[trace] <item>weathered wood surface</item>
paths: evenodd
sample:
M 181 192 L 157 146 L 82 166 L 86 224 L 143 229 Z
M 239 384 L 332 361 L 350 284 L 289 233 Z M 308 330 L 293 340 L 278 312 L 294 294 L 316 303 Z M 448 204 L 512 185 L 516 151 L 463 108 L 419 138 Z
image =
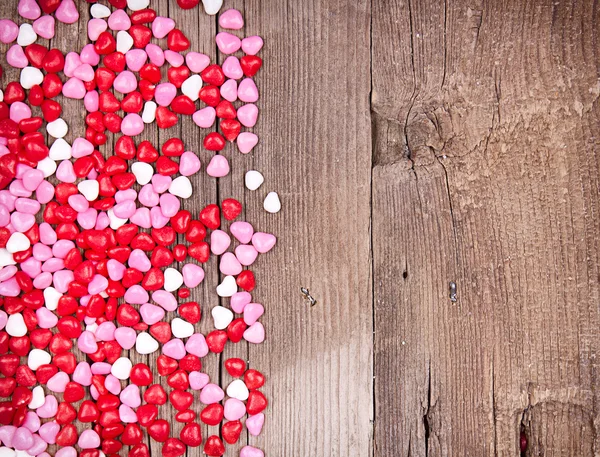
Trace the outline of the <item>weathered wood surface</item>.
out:
M 278 234 L 278 246 L 253 267 L 259 284 L 253 296 L 266 307 L 267 342 L 259 346 L 239 344 L 203 361 L 203 368 L 214 380 L 229 381 L 221 363 L 226 357 L 239 356 L 269 376 L 264 390 L 270 401 L 261 437 L 242 436 L 241 445 L 228 449 L 227 456 L 235 456 L 246 442 L 266 450 L 267 456 L 518 456 L 521 434 L 529 441 L 526 456 L 600 456 L 596 352 L 599 345 L 598 174 L 598 7 L 592 2 L 554 2 L 390 0 L 385 2 L 225 0 L 224 8 L 235 7 L 243 12 L 247 25 L 238 35 L 262 35 L 264 66 L 256 78 L 260 93 L 259 146 L 245 157 L 230 145 L 223 152 L 232 163 L 232 174 L 216 182 L 201 172 L 192 179 L 196 194 L 189 208 L 196 212 L 209 203 L 235 196 L 245 204 L 245 217 L 258 228 Z M 173 1 L 153 0 L 151 7 L 174 18 L 192 42 L 192 48 L 220 62 L 213 38 L 219 26 L 199 8 L 185 13 Z M 205 166 L 211 157 L 201 146 L 202 134 L 189 118 L 167 132 L 151 127 L 143 135 L 160 146 L 171 135 L 182 135 L 189 150 L 198 152 Z M 210 309 L 221 302 L 213 290 L 219 278 L 216 259 L 208 264 L 205 284 L 191 296 L 202 305 L 202 332 L 211 330 Z M 75 39 L 86 42 L 84 23 L 59 29 L 51 44 L 66 51 Z M 269 190 L 278 190 L 285 207 L 277 216 L 264 213 L 261 201 Z M 267 180 L 258 192 L 243 190 L 243 173 L 249 168 L 259 169 Z M 70 138 L 83 133 L 82 106 L 69 102 Z M 17 17 L 13 2 L 0 2 L 1 17 Z M 306 286 L 319 303 L 310 309 L 298 290 Z M 3 61 L 3 85 L 18 74 Z M 458 302 L 449 300 L 449 281 L 457 283 Z M 89 19 L 88 4 L 79 2 L 82 21 Z M 219 432 L 216 427 L 203 427 L 203 437 Z M 188 449 L 187 457 L 203 455 L 201 449 Z M 160 445 L 153 443 L 151 455 L 160 455 Z M 151 361 L 132 352 L 134 361 Z

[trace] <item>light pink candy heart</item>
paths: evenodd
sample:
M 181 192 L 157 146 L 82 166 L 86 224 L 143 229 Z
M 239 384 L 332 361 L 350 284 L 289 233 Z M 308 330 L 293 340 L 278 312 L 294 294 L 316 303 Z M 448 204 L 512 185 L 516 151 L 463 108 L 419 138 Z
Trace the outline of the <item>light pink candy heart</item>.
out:
M 221 32 L 216 35 L 215 39 L 217 46 L 222 53 L 227 54 L 231 54 L 235 52 L 240 49 L 241 45 L 241 40 L 237 37 L 227 32 Z
M 194 371 L 189 374 L 189 378 L 190 386 L 193 390 L 199 390 L 205 387 L 209 382 L 209 376 L 206 374 L 198 371 Z
M 252 127 L 256 124 L 258 116 L 258 108 L 252 103 L 248 103 L 238 108 L 237 113 L 238 119 L 242 125 L 248 127 Z
M 220 402 L 224 397 L 224 392 L 220 387 L 215 384 L 209 383 L 202 390 L 200 394 L 200 400 L 202 403 L 207 405 Z
M 0 313 L 0 331 L 2 328 L 3 330 L 6 325 L 8 318 L 8 316 L 6 312 L 2 311 Z M 6 270 L 9 267 L 5 267 Z
M 203 281 L 205 274 L 203 268 L 197 265 L 193 264 L 187 264 L 182 267 L 182 272 L 184 283 L 188 288 L 192 288 L 196 287 Z
M 57 393 L 61 393 L 65 391 L 66 386 L 70 381 L 68 374 L 63 372 L 58 372 L 49 379 L 46 385 L 47 388 L 53 392 Z
M 186 176 L 190 176 L 194 174 L 201 169 L 201 163 L 199 158 L 195 153 L 190 151 L 185 151 L 181 156 L 179 160 L 179 171 L 181 175 Z
M 161 321 L 165 315 L 165 310 L 158 306 L 147 303 L 140 307 L 140 314 L 144 322 L 148 325 L 152 325 Z
M 252 37 L 247 37 L 243 39 L 241 45 L 243 52 L 249 55 L 256 55 L 260 50 L 263 46 L 264 43 L 261 37 L 257 36 L 250 36 Z
M 20 0 L 18 5 L 17 10 L 20 16 L 27 19 L 34 20 L 40 17 L 41 13 L 41 9 L 35 0 Z
M 219 267 L 222 274 L 227 275 L 235 276 L 242 272 L 242 266 L 234 254 L 230 252 L 227 252 L 222 255 Z
M 73 0 L 62 0 L 61 4 L 57 9 L 55 13 L 56 19 L 64 23 L 71 24 L 76 22 L 79 18 L 79 13 L 75 4 Z
M 245 446 L 241 449 L 240 453 L 240 457 L 264 457 L 264 452 L 260 449 L 249 446 Z
M 206 169 L 208 175 L 214 177 L 224 177 L 229 173 L 230 169 L 229 164 L 226 158 L 222 155 L 215 155 L 211 160 L 208 165 Z
M 47 422 L 41 425 L 40 429 L 39 429 L 38 433 L 43 440 L 50 444 L 54 444 L 56 436 L 60 430 L 60 425 L 53 421 Z
M 236 140 L 239 151 L 244 154 L 251 152 L 258 142 L 258 136 L 251 132 L 243 132 L 238 135 Z
M 107 23 L 104 19 L 96 18 L 92 18 L 88 23 L 87 28 L 88 36 L 91 41 L 96 41 L 102 32 L 106 31 L 108 27 Z
M 137 417 L 135 411 L 131 408 L 125 404 L 121 404 L 119 408 L 119 415 L 120 419 L 124 422 L 129 423 L 137 422 Z
M 185 57 L 186 64 L 192 73 L 199 73 L 203 71 L 210 63 L 210 58 L 206 55 L 201 53 L 193 52 L 188 52 Z M 16 39 L 16 37 L 12 40 Z
M 259 97 L 258 89 L 252 78 L 246 78 L 240 82 L 238 88 L 238 92 L 237 94 L 239 99 L 244 102 L 256 102 Z
M 82 81 L 87 82 L 91 81 L 95 78 L 94 70 L 91 65 L 87 64 L 82 64 L 74 70 L 74 76 Z
M 238 79 L 242 78 L 243 74 L 243 70 L 242 70 L 240 62 L 238 58 L 234 56 L 230 56 L 225 59 L 222 65 L 223 72 L 227 78 Z
M 220 88 L 220 93 L 223 98 L 233 103 L 233 102 L 237 100 L 237 81 L 233 79 L 228 79 Z
M 263 325 L 259 322 L 256 322 L 246 329 L 246 330 L 243 334 L 243 338 L 250 343 L 259 344 L 263 342 L 265 338 L 265 334 Z
M 252 326 L 264 313 L 264 309 L 263 305 L 256 303 L 251 303 L 244 307 L 243 317 L 244 321 L 247 325 Z
M 197 111 L 193 114 L 192 119 L 199 127 L 204 128 L 208 128 L 212 126 L 215 120 L 216 116 L 216 112 L 215 108 L 208 106 Z
M 55 20 L 53 16 L 49 15 L 44 15 L 35 20 L 32 25 L 34 31 L 41 37 L 47 39 L 52 39 L 55 34 Z
M 81 361 L 76 367 L 72 375 L 72 380 L 84 386 L 90 386 L 92 382 L 92 374 L 90 366 L 87 362 Z
M 276 242 L 276 237 L 272 234 L 261 232 L 256 232 L 252 237 L 252 243 L 253 245 L 259 253 L 265 253 L 272 249 Z
M 6 19 L 0 19 L 0 41 L 3 43 L 8 44 L 16 40 L 19 32 L 19 28 L 12 20 Z
M 216 255 L 221 255 L 227 250 L 231 243 L 231 239 L 227 233 L 221 230 L 214 230 L 211 234 L 211 243 L 210 241 L 211 248 L 211 252 Z
M 166 50 L 165 49 L 164 54 L 166 60 L 171 66 L 176 67 L 180 67 L 184 62 L 184 56 L 177 52 L 170 50 Z
M 125 70 L 117 75 L 113 83 L 114 89 L 123 94 L 127 94 L 134 91 L 137 87 L 137 80 L 135 74 L 130 71 Z
M 82 64 L 79 54 L 73 52 L 69 52 L 65 57 L 64 74 L 69 77 L 72 77 L 75 69 Z
M 54 395 L 47 395 L 45 398 L 44 404 L 40 407 L 36 409 L 36 412 L 40 418 L 50 418 L 55 416 L 58 408 L 58 401 Z M 41 435 L 41 429 L 40 432 Z
M 243 291 L 241 292 L 237 292 L 231 297 L 230 301 L 230 305 L 234 312 L 241 314 L 246 306 L 251 302 L 252 298 L 249 292 Z
M 141 49 L 132 49 L 128 51 L 125 54 L 127 66 L 131 71 L 139 71 L 143 66 L 146 62 L 148 57 L 146 52 Z
M 10 119 L 17 123 L 19 123 L 22 119 L 26 119 L 31 117 L 31 110 L 28 105 L 22 102 L 17 101 L 12 103 L 10 107 L 9 114 Z M 36 190 L 34 189 L 28 189 L 31 190 Z
M 169 32 L 175 28 L 175 22 L 173 19 L 165 17 L 157 16 L 152 23 L 152 32 L 155 38 L 161 39 L 167 36 Z
M 235 255 L 240 264 L 244 266 L 249 266 L 253 264 L 256 259 L 258 255 L 257 251 L 253 246 L 247 245 L 240 245 L 235 248 Z
M 79 99 L 79 100 L 84 98 L 87 91 L 86 90 L 83 82 L 77 78 L 74 77 L 67 80 L 64 84 L 62 89 L 62 93 L 65 97 L 73 99 Z
M 241 401 L 234 398 L 230 398 L 225 401 L 224 410 L 224 415 L 227 420 L 232 421 L 238 420 L 242 418 L 246 413 L 246 409 L 245 404 Z
M 87 156 L 93 153 L 94 147 L 91 142 L 84 138 L 79 137 L 74 140 L 71 149 L 72 157 L 77 158 Z
M 157 85 L 155 92 L 155 99 L 156 103 L 160 106 L 166 106 L 170 105 L 170 104 L 177 94 L 177 88 L 171 83 L 164 83 Z
M 136 340 L 136 333 L 134 329 L 127 327 L 118 327 L 115 332 L 115 338 L 116 340 L 122 348 L 127 350 L 132 348 L 135 344 Z
M 219 24 L 222 28 L 236 30 L 243 28 L 244 22 L 242 15 L 238 10 L 234 9 L 230 9 L 220 14 L 219 19 Z
M 94 45 L 90 44 L 85 45 L 80 53 L 80 60 L 82 64 L 86 63 L 92 66 L 98 65 L 100 58 L 99 54 L 95 50 Z
M 200 333 L 195 333 L 189 337 L 185 345 L 185 350 L 189 353 L 195 355 L 199 357 L 203 357 L 207 355 L 209 351 L 204 335 Z
M 139 114 L 135 113 L 128 113 L 123 119 L 121 126 L 121 130 L 124 135 L 131 136 L 135 136 L 143 132 L 144 128 L 144 124 L 143 120 Z
M 263 425 L 264 425 L 265 417 L 263 413 L 259 413 L 248 418 L 245 423 L 249 433 L 253 436 L 257 436 L 261 433 Z
M 163 65 L 165 61 L 164 52 L 157 44 L 149 43 L 145 48 L 145 50 L 151 63 L 159 67 Z
M 121 9 L 117 9 L 111 14 L 108 19 L 108 25 L 113 31 L 117 31 L 128 30 L 131 26 L 131 21 L 129 17 L 125 11 Z
M 176 311 L 178 304 L 177 300 L 173 294 L 164 290 L 157 290 L 152 293 L 152 300 L 161 306 L 167 311 Z
M 92 449 L 100 446 L 101 442 L 100 438 L 95 430 L 84 430 L 80 435 L 77 443 L 80 448 L 85 449 Z
M 169 341 L 163 345 L 162 349 L 162 353 L 167 356 L 172 358 L 178 360 L 182 359 L 186 354 L 186 350 L 183 343 L 180 339 L 175 338 Z
M 243 221 L 236 221 L 231 224 L 230 229 L 231 234 L 239 241 L 245 245 L 251 241 L 254 230 L 251 224 L 247 222 Z
M 15 68 L 25 68 L 28 64 L 28 60 L 23 49 L 20 45 L 16 44 L 9 48 L 6 54 L 6 59 L 9 65 Z
M 94 335 L 88 331 L 84 331 L 78 338 L 78 342 L 77 342 L 79 349 L 83 352 L 87 354 L 91 354 L 95 353 L 98 349 L 97 343 L 96 343 Z
M 141 405 L 140 389 L 137 385 L 131 384 L 124 388 L 121 392 L 119 397 L 121 402 L 132 408 L 136 408 Z

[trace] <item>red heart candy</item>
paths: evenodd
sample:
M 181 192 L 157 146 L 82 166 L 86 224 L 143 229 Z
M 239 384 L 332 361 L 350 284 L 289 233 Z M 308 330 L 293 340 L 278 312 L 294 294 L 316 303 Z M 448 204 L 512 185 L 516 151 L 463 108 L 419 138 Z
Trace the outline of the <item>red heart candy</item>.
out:
M 166 322 L 159 322 L 150 326 L 150 334 L 158 341 L 162 344 L 164 344 L 170 340 L 172 335 L 171 328 L 170 324 Z
M 57 423 L 60 425 L 71 423 L 77 416 L 77 412 L 73 406 L 65 402 L 63 402 L 58 405 L 57 413 L 55 418 Z
M 97 54 L 103 55 L 107 55 L 115 52 L 116 48 L 116 41 L 114 37 L 108 32 L 104 30 L 99 36 L 94 45 L 94 48 Z
M 219 437 L 215 435 L 211 435 L 207 440 L 204 447 L 204 453 L 212 457 L 219 457 L 225 454 L 225 450 L 224 445 Z
M 145 101 L 149 101 L 153 99 L 155 94 L 156 86 L 155 84 L 145 79 L 143 79 L 139 81 L 138 86 L 139 90 L 142 95 L 142 96 Z
M 124 430 L 121 436 L 121 440 L 123 444 L 130 446 L 138 444 L 141 442 L 143 437 L 141 428 L 136 424 L 130 423 L 126 425 Z
M 224 149 L 225 145 L 225 140 L 222 135 L 217 132 L 211 132 L 204 138 L 203 145 L 207 150 L 212 151 L 220 151 Z
M 241 126 L 240 122 L 234 119 L 225 119 L 220 122 L 220 128 L 223 135 L 228 141 L 232 142 L 236 139 L 239 134 L 241 130 Z
M 179 167 L 178 163 L 165 156 L 158 157 L 156 164 L 156 168 L 158 173 L 164 176 L 169 176 L 173 175 L 179 171 Z
M 54 13 L 59 6 L 60 6 L 61 0 L 38 0 L 39 5 L 44 13 L 49 14 L 50 14 Z
M 262 65 L 262 60 L 260 57 L 253 55 L 244 55 L 240 60 L 241 67 L 243 72 L 245 76 L 249 77 L 253 77 L 260 69 Z
M 151 63 L 147 63 L 141 68 L 139 73 L 141 78 L 149 81 L 155 84 L 159 83 L 161 79 L 161 73 L 159 67 Z
M 132 367 L 130 374 L 130 379 L 132 383 L 138 386 L 146 386 L 150 385 L 153 379 L 152 372 L 146 364 L 142 363 L 138 363 Z
M 140 443 L 135 446 L 129 451 L 128 456 L 129 457 L 150 457 L 150 453 L 147 445 L 143 443 Z
M 208 425 L 214 426 L 219 424 L 222 420 L 224 415 L 224 408 L 220 403 L 215 403 L 205 407 L 200 414 L 200 418 L 202 422 Z
M 78 436 L 76 427 L 72 424 L 67 424 L 60 430 L 56 436 L 56 444 L 61 447 L 66 446 L 72 446 L 77 442 Z
M 158 415 L 158 408 L 153 404 L 147 404 L 137 407 L 136 414 L 138 421 L 141 425 L 146 427 L 151 424 L 157 419 Z M 165 397 L 166 400 L 166 394 Z
M 142 287 L 149 291 L 154 291 L 159 289 L 163 287 L 164 283 L 164 275 L 162 271 L 158 268 L 151 268 L 145 275 L 142 281 Z
M 247 325 L 242 318 L 239 318 L 234 320 L 228 325 L 227 330 L 228 339 L 234 343 L 238 343 L 242 338 L 244 333 L 248 326 Z
M 36 375 L 27 365 L 22 365 L 17 368 L 15 375 L 15 378 L 18 385 L 26 387 L 33 387 L 37 382 Z
M 183 427 L 180 433 L 180 440 L 186 445 L 191 447 L 195 447 L 199 446 L 202 442 L 202 437 L 200 425 L 192 421 Z
M 168 439 L 170 431 L 170 427 L 169 422 L 163 419 L 158 419 L 148 426 L 147 429 L 148 434 L 157 442 L 164 442 Z
M 248 414 L 252 416 L 261 412 L 267 407 L 268 403 L 266 398 L 263 393 L 258 390 L 251 390 L 247 402 L 246 407 Z
M 163 457 L 176 457 L 180 456 L 184 454 L 186 450 L 185 444 L 179 440 L 174 438 L 167 439 L 162 448 L 162 453 Z
M 178 362 L 174 359 L 163 354 L 157 357 L 157 367 L 159 375 L 166 376 L 170 374 L 176 370 L 178 366 Z
M 190 323 L 193 324 L 200 322 L 201 316 L 201 310 L 199 304 L 195 302 L 187 302 L 189 303 L 184 303 L 179 306 L 178 311 L 179 315 L 185 320 Z
M 190 71 L 188 67 L 184 65 L 177 67 L 172 67 L 168 69 L 167 74 L 169 81 L 179 89 L 183 83 L 190 75 Z
M 170 374 L 167 379 L 167 384 L 171 387 L 175 389 L 182 390 L 187 390 L 189 387 L 189 378 L 187 373 L 183 369 L 179 369 Z
M 169 399 L 174 408 L 180 411 L 185 410 L 189 408 L 193 402 L 193 397 L 192 393 L 181 390 L 175 389 L 169 395 Z
M 223 71 L 221 67 L 217 64 L 213 64 L 205 68 L 201 73 L 201 77 L 204 82 L 217 86 L 221 86 L 225 81 L 225 76 Z
M 241 377 L 246 370 L 246 365 L 245 361 L 239 358 L 230 358 L 225 361 L 225 367 L 228 373 L 233 377 Z
M 219 207 L 215 204 L 210 204 L 201 210 L 199 217 L 201 222 L 210 229 L 214 230 L 220 227 L 220 211 Z
M 106 67 L 114 72 L 120 73 L 125 69 L 126 63 L 126 59 L 124 54 L 120 52 L 113 52 L 103 57 L 103 63 Z
M 47 74 L 45 77 L 41 87 L 42 87 L 44 96 L 47 98 L 53 98 L 60 94 L 63 86 L 62 82 L 59 77 L 55 74 Z
M 216 116 L 222 119 L 236 119 L 236 110 L 232 103 L 227 100 L 221 100 L 215 109 L 216 111 Z
M 224 200 L 221 204 L 221 208 L 223 215 L 225 219 L 230 221 L 236 218 L 240 214 L 242 210 L 242 206 L 240 202 L 233 198 L 229 198 Z
M 39 44 L 34 43 L 25 47 L 24 52 L 30 64 L 36 68 L 42 68 L 42 63 L 45 57 L 48 52 L 47 48 Z
M 180 8 L 185 9 L 190 9 L 198 5 L 198 4 L 200 0 L 177 0 L 177 3 Z
M 184 371 L 188 373 L 201 370 L 202 365 L 201 361 L 199 357 L 192 354 L 186 354 L 179 362 L 179 368 Z
M 177 115 L 164 106 L 158 106 L 155 114 L 158 127 L 162 129 L 169 128 L 177 124 L 178 120 Z
M 63 70 L 65 62 L 65 58 L 61 51 L 55 48 L 48 51 L 45 55 L 42 62 L 42 67 L 47 73 L 54 74 L 59 72 Z
M 243 428 L 241 422 L 238 420 L 234 421 L 229 421 L 223 424 L 222 429 L 222 434 L 223 438 L 227 443 L 231 444 L 235 444 L 238 440 L 241 434 Z
M 254 289 L 255 285 L 255 278 L 253 272 L 249 270 L 245 270 L 240 273 L 236 279 L 236 284 L 245 291 L 250 292 Z
M 190 42 L 183 32 L 176 28 L 169 32 L 167 39 L 167 44 L 169 49 L 173 51 L 179 52 L 187 50 L 190 46 Z
M 143 106 L 143 99 L 141 93 L 136 91 L 130 93 L 122 100 L 121 105 L 124 112 L 131 113 L 138 113 L 142 110 Z
M 152 33 L 151 29 L 144 25 L 138 24 L 132 26 L 127 30 L 133 39 L 134 47 L 141 49 L 145 48 L 147 44 L 149 44 L 152 37 Z
M 215 107 L 219 104 L 221 98 L 220 95 L 220 91 L 218 87 L 214 85 L 208 85 L 201 88 L 199 92 L 199 96 L 200 100 L 210 106 Z
M 92 422 L 96 421 L 100 416 L 100 412 L 96 405 L 92 400 L 86 400 L 82 402 L 79 408 L 78 417 L 80 421 L 85 423 Z
M 137 157 L 139 161 L 147 163 L 152 163 L 156 161 L 159 156 L 158 151 L 154 147 L 149 141 L 146 140 L 141 142 L 138 146 L 137 153 Z
M 145 233 L 138 233 L 132 240 L 130 244 L 132 249 L 140 249 L 146 251 L 150 251 L 155 248 L 155 243 L 149 234 Z
M 130 18 L 132 24 L 152 23 L 157 16 L 156 12 L 152 9 L 146 8 L 148 9 L 139 10 L 131 13 Z M 124 5 L 121 9 L 125 9 Z
M 113 113 L 117 111 L 121 108 L 121 102 L 117 99 L 113 93 L 106 91 L 100 94 L 99 99 L 99 108 L 102 112 L 107 113 Z
M 144 394 L 144 400 L 148 403 L 157 405 L 161 405 L 165 404 L 167 400 L 167 396 L 163 388 L 160 384 L 154 384 L 149 387 Z
M 214 353 L 221 353 L 223 350 L 226 343 L 228 339 L 227 332 L 220 330 L 215 330 L 206 335 L 206 339 L 207 345 L 210 351 Z
M 178 157 L 182 155 L 184 151 L 184 144 L 182 140 L 178 138 L 171 138 L 164 143 L 161 149 L 162 153 L 167 156 L 172 157 Z
M 194 102 L 190 98 L 185 95 L 182 95 L 175 97 L 171 104 L 171 108 L 175 113 L 187 115 L 192 115 L 196 111 L 196 107 Z
M 181 423 L 186 423 L 190 422 L 194 420 L 196 416 L 195 412 L 189 409 L 182 411 L 178 412 L 175 416 L 175 420 Z

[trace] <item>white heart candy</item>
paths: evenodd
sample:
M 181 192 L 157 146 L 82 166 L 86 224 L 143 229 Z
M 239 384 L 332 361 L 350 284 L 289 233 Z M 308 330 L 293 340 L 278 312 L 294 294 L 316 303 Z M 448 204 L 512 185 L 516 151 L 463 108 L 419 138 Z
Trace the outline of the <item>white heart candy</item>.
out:
M 202 0 L 202 1 L 206 14 L 211 15 L 215 15 L 218 13 L 222 6 L 223 2 L 223 0 Z
M 20 82 L 21 86 L 25 89 L 31 89 L 35 85 L 41 85 L 44 79 L 44 76 L 40 69 L 34 67 L 28 66 L 21 70 L 20 78 Z
M 127 0 L 127 7 L 133 11 L 138 11 L 147 8 L 149 4 L 149 0 Z
M 246 172 L 245 177 L 245 183 L 246 187 L 250 190 L 257 190 L 261 186 L 264 181 L 263 175 L 259 172 L 255 170 L 251 170 Z
M 116 46 L 116 50 L 124 54 L 131 49 L 134 43 L 133 39 L 129 33 L 123 30 L 117 33 L 116 42 L 117 42 Z
M 72 150 L 71 146 L 62 138 L 57 138 L 54 142 L 50 148 L 49 152 L 49 156 L 52 160 L 56 161 L 69 160 L 72 156 Z
M 27 365 L 32 371 L 36 371 L 41 365 L 50 364 L 52 359 L 51 355 L 47 352 L 43 350 L 39 349 L 32 349 L 28 355 Z
M 127 219 L 124 219 L 117 217 L 114 213 L 112 208 L 107 211 L 107 215 L 109 218 L 110 223 L 110 227 L 114 230 L 115 230 L 124 225 L 127 221 Z
M 23 47 L 27 46 L 34 43 L 37 39 L 37 35 L 33 28 L 32 24 L 25 23 L 21 24 L 17 38 L 17 44 Z
M 154 170 L 151 164 L 143 162 L 134 162 L 131 166 L 131 171 L 134 175 L 138 184 L 143 185 L 148 184 L 154 174 Z
M 0 268 L 1 268 L 8 265 L 14 265 L 17 263 L 16 262 L 13 257 L 13 254 L 9 252 L 4 248 L 0 248 Z
M 9 238 L 6 245 L 6 249 L 11 253 L 14 253 L 27 250 L 31 245 L 29 238 L 25 234 L 18 232 L 14 232 Z
M 64 295 L 59 292 L 53 287 L 47 287 L 43 292 L 45 305 L 47 309 L 53 311 L 57 309 L 59 299 Z
M 117 378 L 117 379 L 124 380 L 128 379 L 130 375 L 132 367 L 132 363 L 130 359 L 126 357 L 119 357 L 113 364 L 111 370 L 111 374 Z
M 50 176 L 55 172 L 57 168 L 57 164 L 54 160 L 49 157 L 47 157 L 42 160 L 38 162 L 37 169 L 43 172 L 45 178 L 49 177 Z
M 240 379 L 236 379 L 230 383 L 226 390 L 228 397 L 235 398 L 241 401 L 247 400 L 249 396 L 249 391 L 247 387 L 244 382 Z
M 95 18 L 106 18 L 110 16 L 111 14 L 111 10 L 106 6 L 99 4 L 96 3 L 91 6 L 90 12 L 92 17 Z
M 170 193 L 181 198 L 188 199 L 192 194 L 192 185 L 189 179 L 185 176 L 179 176 L 172 181 L 169 187 L 169 193 Z
M 155 352 L 158 348 L 159 344 L 148 332 L 142 332 L 137 336 L 135 348 L 138 353 L 143 355 L 148 354 Z
M 23 317 L 21 313 L 16 313 L 9 316 L 5 329 L 10 336 L 19 337 L 25 336 L 27 333 L 27 328 Z
M 154 122 L 156 113 L 157 105 L 155 102 L 151 101 L 146 101 L 148 102 L 145 102 L 143 111 L 142 115 L 142 119 L 144 123 L 149 124 L 153 122 Z
M 180 318 L 174 318 L 171 322 L 171 328 L 173 336 L 177 338 L 186 338 L 192 336 L 194 333 L 194 326 L 190 323 Z
M 173 268 L 167 268 L 164 272 L 164 289 L 169 292 L 173 292 L 182 286 L 183 282 L 183 277 L 181 273 L 177 270 Z
M 10 448 L 1 445 L 0 450 L 0 457 L 17 457 L 17 451 L 14 450 Z M 26 452 L 24 451 L 18 451 L 21 452 Z
M 199 92 L 202 87 L 203 82 L 200 75 L 194 74 L 184 81 L 181 87 L 182 93 L 188 97 L 193 101 L 198 100 L 199 96 Z
M 224 307 L 220 306 L 215 306 L 211 311 L 212 317 L 213 315 L 214 325 L 216 329 L 221 330 L 225 329 L 232 321 L 234 316 L 232 311 Z
M 266 197 L 264 201 L 264 208 L 267 212 L 272 213 L 276 213 L 280 211 L 281 207 L 281 203 L 279 199 L 278 194 L 275 192 L 270 192 Z
M 93 179 L 87 179 L 80 182 L 77 186 L 80 193 L 89 201 L 94 201 L 99 195 L 99 184 L 97 180 Z
M 45 395 L 43 387 L 38 385 L 32 389 L 32 398 L 28 405 L 29 409 L 36 409 L 40 407 L 44 404 L 45 400 Z
M 46 129 L 48 134 L 55 138 L 63 138 L 68 132 L 68 127 L 66 123 L 62 118 L 59 118 L 47 124 Z
M 0 90 L 0 102 L 3 102 L 3 92 L 4 91 Z
M 96 331 L 98 327 L 98 324 L 94 323 L 86 325 L 85 330 L 89 332 L 94 334 Z

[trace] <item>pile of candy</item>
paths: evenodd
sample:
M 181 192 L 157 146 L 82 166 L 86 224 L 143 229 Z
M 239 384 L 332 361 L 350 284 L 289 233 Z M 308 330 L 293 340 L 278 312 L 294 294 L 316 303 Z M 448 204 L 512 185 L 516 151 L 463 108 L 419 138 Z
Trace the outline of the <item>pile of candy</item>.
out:
M 255 231 L 250 223 L 238 220 L 243 205 L 231 198 L 207 206 L 196 215 L 184 208 L 184 200 L 194 198 L 191 177 L 202 169 L 197 153 L 186 149 L 185 139 L 173 137 L 160 146 L 134 138 L 154 121 L 160 130 L 175 126 L 182 116 L 190 116 L 199 127 L 207 130 L 202 147 L 214 153 L 205 173 L 218 179 L 231 171 L 227 159 L 218 153 L 231 141 L 245 155 L 257 145 L 258 137 L 247 129 L 256 125 L 258 90 L 252 78 L 262 66 L 260 36 L 241 38 L 222 30 L 214 37 L 219 51 L 228 56 L 221 65 L 210 62 L 209 56 L 189 50 L 190 42 L 172 19 L 158 16 L 146 0 L 109 0 L 110 7 L 89 0 L 88 43 L 79 52 L 51 49 L 35 41 L 54 37 L 56 21 L 70 25 L 81 19 L 74 0 L 19 0 L 17 8 L 23 24 L 0 19 L 0 42 L 11 45 L 5 56 L 9 65 L 21 69 L 19 81 L 8 82 L 0 93 L 0 377 L 0 457 L 48 456 L 49 445 L 57 445 L 56 457 L 90 457 L 117 456 L 125 446 L 130 457 L 150 457 L 146 436 L 162 444 L 163 457 L 179 457 L 190 447 L 202 446 L 207 456 L 224 456 L 226 443 L 237 443 L 244 428 L 254 437 L 261 433 L 267 400 L 261 390 L 265 377 L 237 357 L 224 360 L 224 367 L 234 379 L 224 390 L 202 371 L 202 357 L 223 351 L 227 342 L 261 343 L 265 337 L 262 304 L 252 302 L 255 277 L 249 267 L 276 244 L 275 235 Z M 203 267 L 211 255 L 218 256 L 222 282 L 216 286 L 217 296 L 229 298 L 229 306 L 212 306 L 211 313 L 215 329 L 206 335 L 196 330 L 202 316 L 200 304 L 186 299 L 205 280 Z M 60 103 L 65 97 L 84 101 L 86 132 L 69 143 L 64 139 L 69 129 Z M 231 9 L 219 14 L 219 28 L 239 31 L 245 24 L 239 11 Z M 247 189 L 256 190 L 265 182 L 259 171 L 249 170 L 244 177 Z M 128 350 L 157 355 L 150 365 L 130 362 Z M 276 192 L 269 192 L 264 201 L 264 209 L 275 214 L 282 207 Z M 202 0 L 207 14 L 218 14 L 223 0 Z M 244 445 L 240 457 L 263 457 L 262 450 Z M 171 417 L 159 417 L 158 406 L 169 403 L 174 409 Z M 221 428 L 203 440 L 200 423 Z M 176 0 L 180 8 L 195 8 L 200 0 Z M 171 431 L 170 418 L 185 425 L 177 436 Z M 198 413 L 191 409 L 197 391 L 203 407 Z M 84 356 L 80 361 L 73 352 L 75 345 Z M 108 142 L 107 131 L 115 134 L 114 144 Z M 167 390 L 161 386 L 159 376 L 166 377 Z M 166 65 L 167 81 L 160 73 Z M 167 321 L 169 311 L 178 316 Z

